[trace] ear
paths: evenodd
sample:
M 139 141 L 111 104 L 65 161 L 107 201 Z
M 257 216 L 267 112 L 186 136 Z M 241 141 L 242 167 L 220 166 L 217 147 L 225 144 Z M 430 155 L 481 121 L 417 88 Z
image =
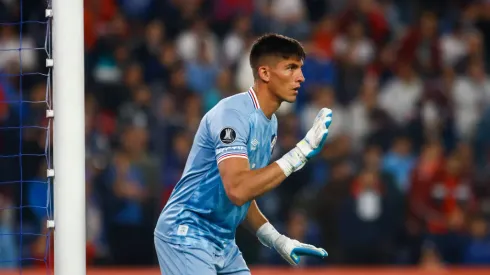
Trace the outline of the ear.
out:
M 270 70 L 269 66 L 260 66 L 258 69 L 258 75 L 261 80 L 265 82 L 269 82 L 270 78 Z

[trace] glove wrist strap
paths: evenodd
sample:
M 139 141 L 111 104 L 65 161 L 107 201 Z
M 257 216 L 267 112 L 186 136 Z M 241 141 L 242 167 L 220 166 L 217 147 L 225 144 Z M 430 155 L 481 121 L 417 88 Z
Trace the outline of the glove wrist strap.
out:
M 256 235 L 261 243 L 265 246 L 269 248 L 275 247 L 274 246 L 275 241 L 282 235 L 274 228 L 274 226 L 268 222 L 264 224 L 257 230 Z
M 278 160 L 276 162 L 283 171 L 284 173 L 287 177 L 294 172 L 298 170 L 305 164 L 307 160 L 305 156 L 298 147 L 295 147 Z
M 311 151 L 311 145 L 304 139 L 297 143 L 296 148 L 298 148 L 301 153 L 307 158 L 308 155 Z

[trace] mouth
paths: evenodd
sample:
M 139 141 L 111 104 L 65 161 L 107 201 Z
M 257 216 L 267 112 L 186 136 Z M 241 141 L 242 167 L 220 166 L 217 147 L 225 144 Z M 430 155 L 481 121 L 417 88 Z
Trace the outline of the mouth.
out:
M 296 87 L 292 89 L 296 95 L 297 93 L 298 95 L 298 92 L 300 88 L 301 87 Z

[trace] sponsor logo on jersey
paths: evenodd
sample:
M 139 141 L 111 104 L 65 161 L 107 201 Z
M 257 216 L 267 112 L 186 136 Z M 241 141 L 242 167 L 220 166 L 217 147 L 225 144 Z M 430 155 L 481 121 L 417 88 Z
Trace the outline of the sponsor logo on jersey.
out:
M 251 148 L 252 151 L 257 149 L 257 147 L 259 143 L 260 142 L 256 139 L 253 139 L 251 143 L 252 147 Z

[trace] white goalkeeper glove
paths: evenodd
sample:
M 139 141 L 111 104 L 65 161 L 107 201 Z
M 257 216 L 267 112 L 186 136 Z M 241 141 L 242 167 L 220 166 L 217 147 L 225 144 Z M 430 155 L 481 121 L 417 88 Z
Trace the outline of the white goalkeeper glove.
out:
M 267 222 L 263 225 L 257 230 L 256 234 L 260 242 L 265 246 L 269 248 L 274 248 L 289 264 L 294 265 L 298 265 L 300 261 L 300 256 L 311 256 L 323 258 L 327 257 L 328 253 L 322 248 L 318 248 L 314 246 L 307 244 L 300 243 L 299 241 L 292 239 L 280 234 L 271 224 Z
M 286 176 L 301 169 L 306 163 L 310 159 L 316 155 L 322 150 L 328 135 L 328 127 L 330 126 L 332 119 L 332 111 L 327 108 L 322 108 L 319 112 L 314 120 L 312 128 L 308 131 L 306 135 L 295 147 L 276 162 L 283 171 Z

